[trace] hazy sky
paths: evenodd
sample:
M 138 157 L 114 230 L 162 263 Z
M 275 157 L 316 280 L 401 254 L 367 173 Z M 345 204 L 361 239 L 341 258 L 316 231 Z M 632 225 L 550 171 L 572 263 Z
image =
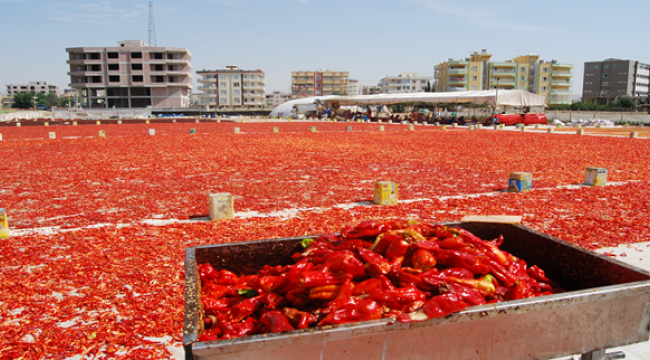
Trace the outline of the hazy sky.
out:
M 485 48 L 493 55 L 493 61 L 501 61 L 525 54 L 535 53 L 546 59 L 575 64 L 573 94 L 581 94 L 584 62 L 614 57 L 650 63 L 650 48 L 647 44 L 650 2 L 646 0 L 593 1 L 559 0 L 534 1 L 432 0 L 394 1 L 374 0 L 190 0 L 186 1 L 154 0 L 157 46 L 186 47 L 192 52 L 193 76 L 196 91 L 196 70 L 221 68 L 234 64 L 244 69 L 262 69 L 266 75 L 266 92 L 277 90 L 289 93 L 291 71 L 324 68 L 350 72 L 350 78 L 358 79 L 362 85 L 375 85 L 383 75 L 397 75 L 400 71 L 417 72 L 421 75 L 432 76 L 434 65 L 451 57 L 458 59 Z M 0 0 L 0 10 L 3 33 L 0 58 L 0 92 L 6 92 L 6 84 L 41 80 L 67 88 L 69 82 L 66 47 L 112 47 L 124 39 L 148 39 L 148 0 L 92 0 L 86 1 Z

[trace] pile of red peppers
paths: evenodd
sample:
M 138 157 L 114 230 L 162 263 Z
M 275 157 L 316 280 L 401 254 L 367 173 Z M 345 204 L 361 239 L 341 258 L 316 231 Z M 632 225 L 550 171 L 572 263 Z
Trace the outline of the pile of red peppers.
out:
M 393 317 L 402 322 L 421 321 L 458 312 L 469 306 L 506 301 L 563 292 L 559 285 L 546 277 L 544 271 L 536 266 L 529 267 L 526 262 L 500 249 L 504 237 L 488 241 L 482 240 L 464 229 L 425 224 L 412 220 L 382 222 L 367 220 L 354 227 L 344 227 L 339 235 L 331 234 L 301 241 L 304 251 L 292 255 L 295 265 L 279 266 L 265 266 L 258 274 L 239 276 L 225 269 L 217 271 L 209 264 L 198 265 L 198 269 L 202 286 L 202 302 L 205 310 L 204 330 L 198 341 L 228 339 L 262 333 L 282 332 L 318 326 L 331 325 Z

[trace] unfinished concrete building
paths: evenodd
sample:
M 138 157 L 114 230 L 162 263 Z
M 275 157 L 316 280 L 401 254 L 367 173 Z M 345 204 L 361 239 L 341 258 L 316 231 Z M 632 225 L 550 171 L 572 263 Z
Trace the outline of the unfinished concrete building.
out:
M 81 106 L 95 108 L 101 107 L 132 108 L 152 107 L 157 108 L 189 107 L 192 76 L 191 53 L 187 48 L 163 47 L 150 47 L 141 40 L 127 40 L 119 42 L 117 47 L 87 47 L 67 48 L 70 80 L 69 86 L 78 90 Z

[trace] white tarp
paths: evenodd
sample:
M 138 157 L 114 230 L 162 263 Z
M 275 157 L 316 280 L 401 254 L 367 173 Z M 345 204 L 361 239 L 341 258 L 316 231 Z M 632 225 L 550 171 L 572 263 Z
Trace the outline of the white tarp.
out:
M 336 95 L 327 95 L 329 96 L 324 96 L 310 97 L 293 100 L 284 103 L 277 106 L 269 115 L 272 116 L 295 116 L 294 110 L 294 106 L 303 105 L 308 105 L 315 104 L 316 100 L 320 100 L 323 101 L 330 98 L 336 98 Z
M 534 94 L 523 90 L 498 90 L 493 90 L 455 92 L 429 93 L 378 94 L 372 95 L 332 96 L 322 101 L 331 106 L 335 104 L 340 106 L 362 104 L 393 104 L 411 102 L 442 103 L 469 103 L 482 104 L 487 103 L 493 107 L 497 105 L 502 106 L 546 106 L 546 96 Z

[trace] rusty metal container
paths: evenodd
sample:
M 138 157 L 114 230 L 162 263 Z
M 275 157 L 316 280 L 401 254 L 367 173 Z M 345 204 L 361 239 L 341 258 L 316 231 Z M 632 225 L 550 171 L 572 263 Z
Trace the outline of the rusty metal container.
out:
M 593 355 L 605 349 L 649 340 L 650 317 L 650 273 L 519 225 L 490 223 L 467 222 L 443 224 L 467 229 L 483 239 L 492 239 L 501 234 L 506 238 L 501 248 L 527 261 L 530 266 L 537 265 L 546 271 L 547 276 L 563 285 L 567 292 L 548 296 L 470 307 L 459 313 L 422 322 L 403 324 L 389 319 L 308 329 L 284 333 L 257 335 L 237 339 L 206 342 L 197 342 L 201 327 L 202 312 L 197 269 L 197 264 L 210 263 L 217 269 L 227 269 L 237 273 L 252 274 L 265 265 L 291 264 L 291 254 L 301 250 L 299 242 L 306 237 L 262 240 L 242 243 L 201 246 L 186 249 L 185 269 L 186 273 L 185 316 L 183 339 L 187 359 L 354 359 L 497 359 L 501 360 L 548 359 L 580 353 Z

